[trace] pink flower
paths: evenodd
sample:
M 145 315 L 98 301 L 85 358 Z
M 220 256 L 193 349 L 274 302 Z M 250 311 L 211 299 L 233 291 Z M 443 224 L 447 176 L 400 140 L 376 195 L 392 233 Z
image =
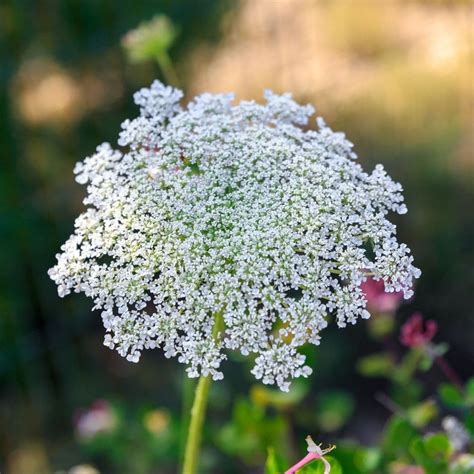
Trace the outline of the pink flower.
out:
M 437 331 L 437 323 L 432 320 L 426 320 L 424 325 L 422 314 L 417 312 L 412 315 L 410 319 L 405 322 L 401 328 L 400 336 L 400 340 L 402 344 L 408 347 L 419 347 L 425 345 L 432 340 Z
M 77 436 L 81 439 L 88 440 L 100 433 L 112 431 L 115 427 L 117 423 L 116 416 L 109 402 L 102 400 L 97 400 L 86 410 L 80 411 L 76 417 L 75 422 L 75 428 Z
M 376 313 L 392 313 L 396 311 L 400 305 L 403 298 L 403 292 L 393 292 L 391 293 L 385 292 L 384 284 L 383 280 L 376 280 L 369 278 L 361 284 L 361 288 L 366 297 L 369 310 Z
M 308 463 L 314 460 L 320 459 L 324 463 L 325 467 L 324 474 L 329 474 L 331 467 L 328 461 L 324 459 L 324 455 L 333 450 L 336 446 L 331 446 L 327 449 L 321 449 L 320 445 L 316 445 L 310 436 L 306 436 L 306 441 L 308 445 L 308 454 L 302 459 L 286 471 L 285 470 L 285 474 L 296 474 L 297 470 L 301 468 Z

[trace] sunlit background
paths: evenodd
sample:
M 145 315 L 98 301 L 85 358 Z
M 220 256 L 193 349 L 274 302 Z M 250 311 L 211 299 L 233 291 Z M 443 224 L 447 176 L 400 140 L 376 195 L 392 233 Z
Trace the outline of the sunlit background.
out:
M 144 1 L 8 0 L 0 2 L 0 246 L 0 471 L 10 474 L 93 473 L 143 474 L 175 472 L 182 451 L 183 423 L 192 385 L 184 379 L 182 367 L 156 351 L 145 354 L 138 366 L 129 363 L 102 345 L 102 322 L 83 295 L 60 300 L 46 273 L 60 245 L 72 231 L 74 218 L 83 208 L 84 189 L 75 183 L 72 171 L 75 162 L 88 155 L 103 141 L 115 142 L 123 119 L 137 115 L 131 93 L 157 78 L 184 88 L 187 98 L 201 92 L 236 91 L 237 98 L 260 100 L 265 87 L 278 92 L 291 91 L 298 101 L 313 103 L 332 128 L 346 131 L 366 170 L 381 162 L 404 187 L 409 213 L 399 221 L 399 235 L 409 244 L 423 273 L 414 299 L 400 308 L 395 321 L 396 328 L 415 310 L 438 322 L 440 339 L 449 342 L 448 360 L 464 378 L 474 374 L 474 65 L 473 3 L 468 0 L 350 0 Z M 342 332 L 330 327 L 320 347 L 306 350 L 315 372 L 307 383 L 295 386 L 292 399 L 276 400 L 274 393 L 256 385 L 249 373 L 249 363 L 233 358 L 225 365 L 226 379 L 213 387 L 202 472 L 229 473 L 261 472 L 269 444 L 291 453 L 308 432 L 317 432 L 324 441 L 346 436 L 368 444 L 376 441 L 387 413 L 386 408 L 374 400 L 374 393 L 384 389 L 385 380 L 360 378 L 355 361 L 379 347 L 363 322 Z M 89 441 L 101 430 L 114 434 Z M 335 399 L 337 409 L 320 416 Z

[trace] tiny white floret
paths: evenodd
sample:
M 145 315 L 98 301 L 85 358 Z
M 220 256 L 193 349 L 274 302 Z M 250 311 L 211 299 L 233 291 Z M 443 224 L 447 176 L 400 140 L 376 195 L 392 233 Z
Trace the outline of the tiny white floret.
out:
M 180 104 L 183 92 L 156 82 L 134 94 L 141 111 L 137 118 L 123 121 L 118 150 L 106 143 L 97 148 L 97 152 L 75 166 L 76 181 L 87 186 L 86 211 L 76 219 L 74 234 L 65 242 L 49 275 L 57 284 L 60 297 L 79 291 L 93 299 L 95 308 L 100 308 L 106 333 L 104 344 L 135 363 L 144 349 L 162 348 L 167 357 L 175 357 L 186 365 L 190 377 L 210 374 L 215 380 L 223 377 L 220 367 L 227 351 L 235 350 L 255 358 L 253 374 L 265 384 L 275 384 L 287 391 L 291 380 L 312 373 L 299 349 L 305 343 L 320 344 L 321 331 L 334 319 L 341 328 L 368 316 L 365 297 L 359 285 L 370 275 L 384 281 L 386 292 L 402 291 L 408 299 L 412 294 L 413 279 L 420 275 L 407 246 L 396 241 L 395 227 L 386 217 L 391 212 L 405 214 L 401 185 L 393 181 L 379 164 L 371 174 L 364 172 L 344 134 L 334 132 L 319 118 L 317 130 L 306 127 L 314 108 L 297 104 L 289 94 L 277 95 L 267 90 L 264 105 L 249 100 L 234 104 L 233 94 L 199 95 L 184 108 Z M 216 314 L 223 318 L 224 328 L 214 337 Z

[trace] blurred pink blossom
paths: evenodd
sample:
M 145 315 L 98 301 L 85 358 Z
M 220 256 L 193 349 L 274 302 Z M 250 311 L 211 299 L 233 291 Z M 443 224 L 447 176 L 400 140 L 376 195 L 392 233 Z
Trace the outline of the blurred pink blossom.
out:
M 97 434 L 112 431 L 115 427 L 117 423 L 117 418 L 109 402 L 105 400 L 97 400 L 87 409 L 79 412 L 75 419 L 75 429 L 78 437 L 83 440 L 88 440 L 96 436 Z
M 432 340 L 437 331 L 437 323 L 432 320 L 426 320 L 424 323 L 422 313 L 415 313 L 402 325 L 400 333 L 400 340 L 402 344 L 408 347 L 419 347 L 425 345 Z
M 403 292 L 390 292 L 392 293 L 385 292 L 384 283 L 382 279 L 377 281 L 369 277 L 366 281 L 361 284 L 361 288 L 365 295 L 366 296 L 368 309 L 372 312 L 379 313 L 393 313 L 398 309 L 403 299 Z
M 393 474 L 425 474 L 425 470 L 421 467 L 412 465 L 409 465 L 396 463 L 391 466 Z

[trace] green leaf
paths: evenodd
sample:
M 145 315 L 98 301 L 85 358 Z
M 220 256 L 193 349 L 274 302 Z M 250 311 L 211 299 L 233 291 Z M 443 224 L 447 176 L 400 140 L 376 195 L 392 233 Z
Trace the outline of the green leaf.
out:
M 371 472 L 369 467 L 364 464 L 364 454 L 367 449 L 353 442 L 347 441 L 337 445 L 337 449 L 334 454 L 341 465 L 343 471 L 352 474 L 367 474 Z
M 413 382 L 413 378 L 415 374 L 419 367 L 420 363 L 424 356 L 424 352 L 418 348 L 413 348 L 407 352 L 405 356 L 394 370 L 392 374 L 392 379 L 401 385 L 405 386 L 409 386 Z
M 380 353 L 378 354 L 373 354 L 360 359 L 357 364 L 357 368 L 360 373 L 365 376 L 370 377 L 388 377 L 391 372 L 391 370 L 395 367 L 395 363 L 391 356 L 385 353 Z
M 387 424 L 384 433 L 384 437 L 382 447 L 383 452 L 388 460 L 398 460 L 402 461 L 409 459 L 409 446 L 414 439 L 419 437 L 417 432 L 413 426 L 406 420 L 398 415 L 394 415 Z
M 374 314 L 369 320 L 369 330 L 372 336 L 376 339 L 380 340 L 392 333 L 394 329 L 394 315 L 390 313 L 380 313 L 378 314 Z
M 330 391 L 322 394 L 318 401 L 316 409 L 316 420 L 321 430 L 328 432 L 334 432 L 344 425 L 352 414 L 354 409 L 354 402 L 352 396 L 345 392 L 341 391 Z
M 451 445 L 449 439 L 447 435 L 443 433 L 436 433 L 426 437 L 424 441 L 425 443 L 426 449 L 429 455 L 432 459 L 436 459 L 441 461 L 448 460 L 452 450 Z
M 310 463 L 297 471 L 298 474 L 324 474 L 325 465 L 324 465 L 323 461 L 319 460 L 315 460 Z M 330 474 L 343 474 L 343 472 L 340 463 L 334 457 L 330 456 L 325 456 L 325 458 L 329 463 L 331 467 Z
M 467 381 L 465 389 L 466 393 L 466 403 L 470 406 L 474 406 L 474 376 Z
M 449 407 L 462 407 L 464 404 L 464 398 L 462 393 L 455 385 L 448 383 L 443 383 L 439 388 L 439 395 L 444 404 Z
M 286 453 L 288 425 L 287 421 L 280 415 L 272 416 L 266 415 L 263 408 L 252 403 L 246 399 L 238 399 L 234 405 L 232 419 L 219 430 L 216 436 L 216 442 L 223 451 L 232 456 L 238 456 L 247 463 L 253 464 L 258 463 L 263 464 L 265 459 L 268 446 L 273 446 L 278 454 Z
M 370 474 L 381 467 L 382 457 L 381 451 L 377 448 L 367 448 L 354 443 L 345 441 L 338 445 L 334 455 L 340 464 L 344 473 L 355 474 Z
M 438 415 L 438 408 L 436 404 L 433 400 L 428 400 L 416 405 L 408 410 L 408 416 L 410 421 L 415 427 L 420 428 L 424 427 Z
M 354 461 L 355 465 L 359 468 L 361 472 L 366 473 L 370 472 L 378 467 L 380 463 L 381 459 L 381 453 L 378 449 L 374 448 L 360 448 L 355 452 Z
M 438 433 L 422 438 L 417 438 L 413 440 L 410 447 L 410 451 L 417 463 L 421 465 L 425 470 L 426 474 L 444 474 L 448 472 L 448 462 L 451 451 L 451 446 L 448 437 L 442 433 Z
M 470 433 L 472 439 L 473 438 L 474 440 L 474 415 L 473 413 L 469 413 L 465 416 L 464 420 L 464 424 L 469 433 Z
M 402 383 L 404 384 L 394 383 L 390 392 L 391 397 L 395 402 L 403 408 L 409 408 L 421 402 L 421 396 L 423 392 L 423 387 L 421 383 L 414 379 L 413 379 L 408 383 Z
M 419 368 L 420 366 L 420 370 L 427 372 L 428 371 L 432 368 L 433 364 L 433 358 L 429 356 L 423 356 L 423 357 L 420 361 Z
M 285 468 L 284 464 L 280 456 L 277 456 L 274 448 L 270 447 L 268 450 L 267 461 L 266 459 L 264 474 L 280 474 L 284 472 Z

